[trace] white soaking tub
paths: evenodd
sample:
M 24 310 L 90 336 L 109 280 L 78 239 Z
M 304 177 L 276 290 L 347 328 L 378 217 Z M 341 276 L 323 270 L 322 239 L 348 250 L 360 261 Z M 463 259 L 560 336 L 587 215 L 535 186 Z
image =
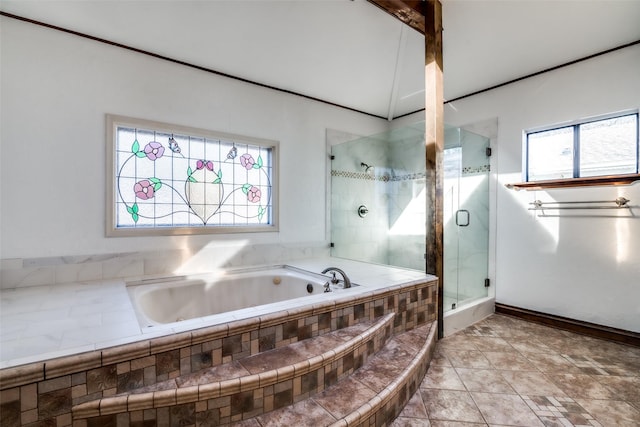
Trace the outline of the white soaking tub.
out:
M 325 292 L 325 284 L 330 280 L 329 276 L 308 272 L 288 266 L 275 266 L 263 268 L 243 270 L 217 275 L 208 275 L 191 278 L 182 277 L 140 281 L 127 283 L 127 289 L 140 324 L 144 328 L 155 327 L 188 321 L 193 319 L 205 321 L 209 324 L 217 323 L 213 317 L 218 317 L 221 322 L 269 312 L 288 309 L 303 303 L 311 302 L 310 297 L 318 300 L 331 298 L 349 291 L 343 288 L 341 283 L 337 285 L 330 284 L 330 292 Z M 359 286 L 352 283 L 352 287 Z

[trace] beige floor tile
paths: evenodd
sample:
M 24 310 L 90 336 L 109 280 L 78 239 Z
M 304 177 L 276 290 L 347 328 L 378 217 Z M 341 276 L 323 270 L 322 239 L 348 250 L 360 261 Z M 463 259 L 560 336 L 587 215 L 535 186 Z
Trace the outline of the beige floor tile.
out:
M 640 359 L 635 360 L 633 359 L 629 360 L 613 359 L 615 360 L 608 359 L 608 362 L 601 363 L 605 372 L 610 375 L 619 376 L 631 376 L 640 377 Z
M 617 397 L 614 394 L 604 386 L 593 376 L 582 374 L 566 374 L 550 373 L 546 375 L 550 380 L 565 392 L 567 396 L 575 398 L 604 399 L 613 399 Z
M 479 337 L 471 336 L 467 339 L 474 344 L 477 349 L 481 351 L 502 352 L 514 352 L 515 350 L 505 339 L 497 337 Z
M 485 393 L 473 392 L 472 396 L 485 419 L 489 424 L 532 427 L 537 426 L 544 427 L 544 425 L 535 414 L 522 399 L 521 397 L 515 394 L 503 394 Z
M 437 366 L 452 367 L 452 366 L 447 357 L 439 353 L 436 353 L 432 359 L 430 365 L 431 366 Z
M 483 353 L 479 351 L 447 351 L 445 354 L 449 360 L 453 367 L 472 368 L 490 368 L 491 366 L 489 360 L 485 357 Z
M 592 415 L 598 421 L 604 426 L 627 427 L 638 427 L 640 424 L 640 410 L 633 407 L 626 402 L 615 400 L 576 399 L 576 401 Z
M 530 339 L 526 340 L 510 340 L 509 343 L 511 346 L 521 353 L 536 353 L 553 354 L 558 353 L 554 350 L 537 339 Z
M 539 372 L 523 371 L 502 371 L 501 374 L 506 381 L 515 389 L 518 394 L 531 395 L 558 396 L 563 396 L 566 394 L 543 374 Z
M 425 406 L 420 393 L 416 392 L 405 406 L 400 415 L 400 417 L 403 417 L 411 419 L 427 419 L 428 417 Z
M 466 335 L 470 336 L 487 337 L 498 337 L 497 333 L 490 327 L 485 325 L 480 324 L 476 324 L 469 327 L 462 331 Z
M 598 356 L 602 356 L 602 353 L 593 351 L 594 349 L 593 347 L 581 341 L 573 340 L 569 345 L 565 347 L 558 350 L 558 353 L 567 355 L 578 356 L 587 355 Z
M 523 353 L 523 356 L 527 359 L 539 370 L 546 373 L 552 372 L 573 373 L 582 373 L 581 369 L 559 354 L 529 353 Z
M 431 424 L 431 427 L 480 427 L 487 426 L 487 424 L 481 423 L 475 423 L 463 422 L 451 421 L 433 420 Z
M 512 353 L 506 352 L 483 352 L 484 356 L 488 359 L 491 365 L 494 369 L 503 370 L 532 371 L 538 371 L 534 364 L 530 362 L 527 358 L 516 352 Z
M 440 349 L 472 350 L 478 350 L 472 342 L 468 339 L 469 337 L 461 333 L 458 333 L 447 337 L 437 342 Z
M 391 427 L 429 427 L 433 426 L 428 419 L 424 418 L 416 419 L 418 418 L 412 418 L 400 416 L 400 417 L 396 418 L 391 425 Z
M 498 370 L 477 369 L 457 368 L 458 375 L 466 387 L 470 391 L 474 391 L 494 393 L 515 393 L 514 389 L 509 384 L 502 376 Z
M 602 376 L 596 377 L 600 384 L 602 384 L 614 393 L 616 399 L 620 400 L 635 401 L 640 401 L 640 377 Z
M 568 335 L 564 332 L 567 332 L 552 327 L 538 324 L 530 322 L 523 321 L 524 323 L 523 328 L 530 332 L 529 338 L 534 339 L 540 339 L 550 337 L 555 337 L 560 338 Z M 570 337 L 572 337 L 576 334 L 571 334 Z
M 578 336 L 579 341 L 583 344 L 583 348 L 588 349 L 591 354 L 595 356 L 601 356 L 609 358 L 640 358 L 640 348 L 604 340 L 585 336 Z
M 477 323 L 477 325 L 483 325 L 492 327 L 501 326 L 512 326 L 519 323 L 521 321 L 513 317 L 508 316 L 499 314 L 495 314 L 488 317 Z
M 449 390 L 461 390 L 466 391 L 465 387 L 457 374 L 455 369 L 453 368 L 438 366 L 430 366 L 430 367 L 426 375 L 420 386 L 422 388 L 448 389 Z
M 500 337 L 506 339 L 525 339 L 530 336 L 530 332 L 528 330 L 515 326 L 497 326 L 492 328 L 496 333 Z
M 538 337 L 537 340 L 541 343 L 549 348 L 555 352 L 560 353 L 565 353 L 567 349 L 572 349 L 576 345 L 576 341 L 571 338 L 567 336 L 547 336 L 543 337 Z
M 468 392 L 448 390 L 426 389 L 420 389 L 420 392 L 431 421 L 436 420 L 462 421 L 466 422 L 483 423 L 484 420 L 473 400 Z

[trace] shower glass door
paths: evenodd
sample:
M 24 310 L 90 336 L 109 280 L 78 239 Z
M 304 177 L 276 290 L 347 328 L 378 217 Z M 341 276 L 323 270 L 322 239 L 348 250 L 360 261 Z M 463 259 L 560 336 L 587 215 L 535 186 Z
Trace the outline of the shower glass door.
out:
M 485 282 L 488 276 L 489 205 L 489 158 L 486 154 L 490 139 L 458 128 L 446 127 L 445 132 L 444 167 L 444 210 L 443 214 L 444 230 L 444 311 L 449 311 L 474 300 L 487 296 L 488 292 Z

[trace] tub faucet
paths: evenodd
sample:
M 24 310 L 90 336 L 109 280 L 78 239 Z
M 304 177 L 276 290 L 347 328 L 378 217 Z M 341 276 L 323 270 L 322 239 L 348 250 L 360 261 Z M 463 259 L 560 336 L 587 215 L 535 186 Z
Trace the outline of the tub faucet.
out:
M 334 267 L 329 267 L 322 271 L 322 274 L 326 274 L 326 273 L 331 271 L 332 273 L 332 277 L 331 282 L 336 285 L 339 281 L 336 277 L 336 272 L 340 274 L 343 278 L 344 286 L 342 287 L 346 288 L 350 288 L 351 286 L 351 282 L 350 280 L 344 271 L 338 268 Z

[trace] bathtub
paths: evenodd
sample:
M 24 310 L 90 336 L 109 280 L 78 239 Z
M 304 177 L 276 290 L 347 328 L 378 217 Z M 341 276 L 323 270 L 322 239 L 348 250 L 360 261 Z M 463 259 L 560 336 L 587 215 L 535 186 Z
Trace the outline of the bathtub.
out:
M 304 304 L 326 299 L 351 291 L 360 285 L 355 284 L 349 289 L 344 289 L 341 284 L 329 284 L 330 292 L 325 292 L 325 286 L 330 277 L 284 265 L 270 267 L 239 270 L 230 273 L 202 275 L 195 277 L 177 277 L 147 280 L 127 283 L 127 290 L 140 325 L 143 329 L 173 326 L 177 323 L 203 323 L 210 324 L 253 316 L 264 313 L 291 308 Z

